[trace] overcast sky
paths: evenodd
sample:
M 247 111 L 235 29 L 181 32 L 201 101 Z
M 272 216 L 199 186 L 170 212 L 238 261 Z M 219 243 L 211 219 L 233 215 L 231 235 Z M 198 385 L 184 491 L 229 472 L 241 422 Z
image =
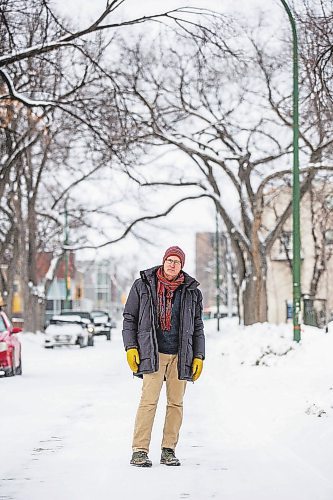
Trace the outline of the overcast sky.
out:
M 208 8 L 222 13 L 237 12 L 248 15 L 257 15 L 258 8 L 276 15 L 281 15 L 282 9 L 280 0 L 268 0 L 264 2 L 261 0 L 237 0 L 237 3 L 233 0 L 168 0 L 168 2 L 159 2 L 155 0 L 146 0 L 138 2 L 137 0 L 125 0 L 121 7 L 115 11 L 114 18 L 131 18 L 160 13 L 167 10 L 184 7 Z M 66 14 L 70 16 L 75 16 L 76 21 L 79 18 L 83 20 L 92 18 L 105 7 L 105 0 L 95 0 L 92 2 L 85 0 L 54 0 L 54 4 L 58 6 Z

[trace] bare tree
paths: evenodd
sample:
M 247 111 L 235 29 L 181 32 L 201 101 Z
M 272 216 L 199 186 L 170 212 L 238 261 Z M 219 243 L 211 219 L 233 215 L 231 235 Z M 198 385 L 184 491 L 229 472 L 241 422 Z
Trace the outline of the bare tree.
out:
M 25 199 L 29 210 L 31 237 L 38 232 L 41 248 L 61 239 L 61 214 L 65 200 L 69 198 L 73 208 L 71 220 L 77 236 L 76 247 L 99 246 L 89 243 L 80 228 L 93 226 L 89 214 L 110 215 L 110 205 L 103 204 L 87 207 L 87 203 L 75 203 L 76 187 L 87 188 L 87 180 L 119 170 L 148 193 L 144 198 L 163 200 L 159 213 L 146 209 L 115 238 L 106 238 L 104 246 L 124 237 L 139 223 L 165 216 L 185 200 L 211 199 L 222 219 L 231 239 L 238 270 L 237 286 L 241 293 L 245 323 L 267 320 L 266 276 L 268 255 L 291 213 L 291 202 L 280 215 L 274 228 L 266 229 L 262 223 L 267 193 L 271 187 L 290 185 L 291 151 L 290 46 L 288 42 L 278 46 L 257 36 L 261 26 L 251 27 L 208 11 L 194 22 L 184 17 L 198 12 L 184 9 L 166 12 L 163 18 L 178 23 L 180 28 L 177 37 L 169 25 L 167 36 L 147 43 L 144 37 L 133 43 L 121 42 L 119 32 L 108 38 L 101 35 L 122 26 L 154 20 L 162 20 L 162 16 L 144 17 L 120 24 L 108 22 L 122 1 L 109 1 L 98 19 L 84 29 L 75 29 L 56 16 L 46 1 L 32 0 L 28 10 L 25 2 L 5 0 L 1 6 L 2 21 L 0 35 L 6 49 L 0 59 L 1 96 L 0 109 L 3 161 L 0 197 L 5 226 L 0 252 L 16 248 L 15 241 L 27 241 L 21 229 L 26 212 L 16 204 L 8 211 L 7 200 Z M 332 142 L 330 128 L 332 108 L 323 104 L 323 90 L 315 86 L 313 63 L 318 57 L 314 43 L 316 26 L 308 30 L 309 11 L 304 10 L 301 26 L 302 85 L 301 104 L 303 121 L 301 126 L 302 196 L 308 191 L 318 171 L 330 169 Z M 183 156 L 180 164 L 163 163 L 163 155 L 176 150 Z M 37 120 L 35 126 L 24 124 L 23 115 L 29 111 Z M 14 172 L 27 173 L 19 182 L 14 182 L 15 192 L 11 197 Z M 150 161 L 138 162 L 138 153 L 149 154 Z M 230 208 L 226 192 L 234 193 L 235 204 Z M 112 65 L 105 57 L 112 45 Z M 123 217 L 115 215 L 115 221 L 123 228 Z M 22 26 L 28 27 L 24 36 L 18 36 Z M 37 246 L 31 241 L 31 257 Z
M 328 178 L 324 178 L 312 185 L 309 192 L 311 212 L 312 234 L 314 245 L 314 262 L 311 282 L 309 292 L 311 298 L 316 297 L 319 283 L 324 273 L 327 269 L 327 265 L 332 257 L 332 246 L 328 245 L 329 241 L 327 237 L 333 226 L 333 211 L 332 202 L 333 196 L 332 181 Z
M 60 17 L 47 0 L 3 0 L 0 7 L 0 131 L 1 165 L 0 188 L 0 216 L 3 223 L 0 241 L 0 262 L 8 265 L 7 273 L 2 275 L 4 288 L 9 292 L 8 303 L 10 308 L 14 281 L 19 275 L 23 290 L 26 328 L 35 330 L 39 321 L 39 305 L 41 298 L 36 294 L 37 286 L 36 257 L 39 250 L 47 248 L 58 249 L 62 246 L 63 223 L 61 219 L 65 200 L 71 200 L 71 226 L 77 230 L 76 243 L 87 243 L 87 237 L 82 228 L 91 228 L 90 215 L 109 211 L 109 207 L 90 204 L 86 200 L 78 203 L 73 193 L 80 185 L 87 190 L 87 182 L 98 175 L 109 175 L 114 164 L 135 142 L 132 123 L 118 91 L 117 74 L 113 69 L 105 69 L 105 61 L 112 52 L 113 39 L 111 32 L 122 27 L 158 20 L 180 22 L 185 10 L 180 9 L 153 16 L 144 16 L 122 22 L 112 22 L 116 11 L 124 0 L 110 0 L 97 18 L 84 28 L 79 29 Z
M 131 68 L 126 75 L 129 108 L 134 109 L 135 119 L 143 125 L 141 143 L 151 146 L 161 156 L 161 148 L 167 151 L 176 149 L 183 154 L 183 159 L 176 167 L 156 160 L 147 165 L 126 165 L 128 174 L 140 187 L 164 189 L 164 195 L 158 195 L 166 201 L 170 193 L 177 189 L 183 194 L 172 206 L 179 204 L 182 200 L 208 197 L 212 199 L 230 236 L 238 265 L 238 285 L 242 293 L 245 324 L 267 320 L 267 302 L 266 285 L 267 259 L 273 245 L 291 214 L 291 200 L 279 216 L 274 227 L 267 230 L 263 225 L 266 192 L 272 187 L 291 185 L 291 112 L 289 43 L 277 46 L 257 37 L 258 27 L 241 31 L 223 18 L 217 16 L 212 19 L 211 30 L 199 30 L 184 41 L 184 34 L 172 44 L 162 39 L 155 41 L 154 49 L 147 52 L 140 41 L 126 52 Z M 301 149 L 302 171 L 301 198 L 308 191 L 317 172 L 333 169 L 327 162 L 331 157 L 333 139 L 330 124 L 331 109 L 323 110 L 318 94 L 313 95 L 313 73 L 305 70 L 303 74 L 301 100 L 302 121 L 301 126 Z M 226 191 L 234 191 L 236 206 L 232 211 L 225 199 Z M 304 36 L 302 50 L 303 61 L 307 60 L 311 47 Z
M 301 25 L 303 34 L 311 51 L 307 51 L 308 57 L 306 68 L 312 72 L 314 81 L 314 87 L 319 93 L 323 104 L 328 103 L 330 107 L 333 100 L 333 24 L 333 4 L 332 0 L 304 0 L 300 3 L 301 7 L 298 13 L 296 9 L 297 22 Z

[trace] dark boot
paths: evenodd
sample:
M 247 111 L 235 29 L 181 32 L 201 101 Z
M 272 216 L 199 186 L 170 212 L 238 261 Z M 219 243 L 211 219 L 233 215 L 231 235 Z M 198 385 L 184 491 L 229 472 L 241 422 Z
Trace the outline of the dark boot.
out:
M 146 452 L 141 450 L 139 451 L 134 451 L 130 463 L 132 465 L 140 467 L 151 467 L 152 463 L 148 456 Z
M 176 458 L 174 449 L 169 448 L 162 448 L 161 458 L 160 463 L 163 464 L 170 466 L 179 466 L 181 465 L 180 461 Z

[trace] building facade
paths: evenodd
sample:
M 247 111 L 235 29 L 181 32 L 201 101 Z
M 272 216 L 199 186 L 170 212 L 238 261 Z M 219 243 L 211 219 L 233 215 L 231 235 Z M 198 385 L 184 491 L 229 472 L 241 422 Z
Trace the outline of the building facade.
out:
M 307 324 L 322 327 L 328 320 L 333 319 L 333 186 L 325 184 L 321 185 L 316 184 L 314 192 L 305 194 L 301 202 L 300 218 L 301 222 L 301 281 L 303 321 Z M 267 282 L 268 312 L 268 321 L 274 323 L 280 323 L 291 317 L 293 296 L 292 287 L 292 217 L 289 217 L 283 227 L 282 233 L 273 245 L 268 263 Z M 272 196 L 265 209 L 263 223 L 266 228 L 273 227 L 276 222 L 276 218 L 284 209 L 291 200 L 291 191 L 287 188 Z

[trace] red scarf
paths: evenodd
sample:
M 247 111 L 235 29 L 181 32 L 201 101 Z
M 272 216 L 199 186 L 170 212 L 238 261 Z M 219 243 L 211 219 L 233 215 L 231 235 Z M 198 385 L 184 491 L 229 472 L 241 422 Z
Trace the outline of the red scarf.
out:
M 172 329 L 171 328 L 172 298 L 175 290 L 184 282 L 184 275 L 181 271 L 176 280 L 170 281 L 164 276 L 163 267 L 160 267 L 157 271 L 157 288 L 158 310 L 158 317 L 160 326 L 163 331 Z

